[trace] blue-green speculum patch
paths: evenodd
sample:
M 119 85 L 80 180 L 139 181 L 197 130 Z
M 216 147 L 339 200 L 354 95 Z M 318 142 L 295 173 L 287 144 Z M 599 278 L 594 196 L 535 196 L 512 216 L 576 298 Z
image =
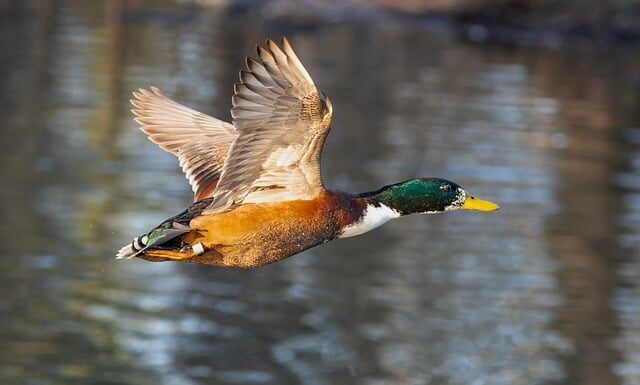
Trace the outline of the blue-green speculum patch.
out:
M 418 213 L 436 213 L 459 209 L 465 209 L 485 211 L 494 211 L 499 207 L 493 203 L 478 199 L 467 194 L 463 188 L 454 182 L 438 178 L 418 178 L 383 187 L 376 191 L 360 194 L 368 203 L 376 205 L 382 204 L 389 207 L 403 215 Z

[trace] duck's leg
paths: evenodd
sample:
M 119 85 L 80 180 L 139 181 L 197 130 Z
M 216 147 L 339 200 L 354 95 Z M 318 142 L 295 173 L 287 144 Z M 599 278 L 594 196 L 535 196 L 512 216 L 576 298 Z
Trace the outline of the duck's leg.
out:
M 179 251 L 169 250 L 155 249 L 150 249 L 144 252 L 144 254 L 140 257 L 150 260 L 158 261 L 159 260 L 165 260 L 182 261 L 191 259 L 204 253 L 205 251 L 205 246 L 199 242 L 191 246 L 188 246 Z
M 169 250 L 148 250 L 141 256 L 142 258 L 154 261 L 163 261 L 167 260 L 178 261 L 183 261 L 188 260 L 192 258 L 197 254 L 190 249 L 185 252 Z

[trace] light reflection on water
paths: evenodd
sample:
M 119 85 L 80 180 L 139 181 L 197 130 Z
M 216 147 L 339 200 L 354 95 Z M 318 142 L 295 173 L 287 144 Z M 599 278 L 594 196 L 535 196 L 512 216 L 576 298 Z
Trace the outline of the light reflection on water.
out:
M 115 1 L 104 4 L 40 2 L 4 9 L 0 49 L 14 54 L 0 62 L 6 76 L 1 85 L 0 178 L 10 186 L 0 189 L 0 323 L 0 383 L 165 384 L 551 384 L 640 384 L 638 269 L 638 93 L 628 86 L 640 59 L 630 52 L 532 51 L 468 45 L 447 35 L 415 25 L 369 22 L 326 24 L 321 22 L 299 29 L 285 21 L 261 22 L 255 10 L 138 5 Z M 188 205 L 191 194 L 174 158 L 159 150 L 139 133 L 130 117 L 127 100 L 133 89 L 155 85 L 180 101 L 228 120 L 231 88 L 243 59 L 263 37 L 287 33 L 319 85 L 332 99 L 336 112 L 322 165 L 328 186 L 361 192 L 415 176 L 443 176 L 454 180 L 479 196 L 500 202 L 503 210 L 491 215 L 461 212 L 438 216 L 404 218 L 367 235 L 322 246 L 283 262 L 252 271 L 230 271 L 190 265 L 111 260 L 113 252 L 131 237 Z

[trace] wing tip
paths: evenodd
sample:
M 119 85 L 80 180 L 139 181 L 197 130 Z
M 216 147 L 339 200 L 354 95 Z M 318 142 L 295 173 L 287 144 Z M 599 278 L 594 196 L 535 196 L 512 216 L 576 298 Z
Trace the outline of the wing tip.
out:
M 273 57 L 276 58 L 276 56 L 283 56 L 287 57 L 287 56 L 282 50 L 279 45 L 272 40 L 268 38 L 267 45 L 267 46 Z
M 286 46 L 285 45 L 290 47 L 291 45 L 286 35 L 281 35 L 279 40 L 280 44 L 279 45 L 276 43 L 276 39 L 268 38 L 265 39 L 265 47 L 271 48 L 275 46 L 275 47 L 279 49 L 281 45 L 282 46 Z M 255 48 L 257 49 L 262 48 L 258 43 Z
M 133 97 L 138 100 L 144 102 L 144 101 L 154 97 L 164 97 L 164 95 L 160 89 L 154 85 L 152 85 L 147 89 L 143 88 L 139 88 L 135 91 L 132 92 Z
M 140 110 L 144 109 L 145 106 L 143 101 L 139 98 L 135 98 L 137 99 L 131 99 L 129 100 L 130 102 L 136 109 Z

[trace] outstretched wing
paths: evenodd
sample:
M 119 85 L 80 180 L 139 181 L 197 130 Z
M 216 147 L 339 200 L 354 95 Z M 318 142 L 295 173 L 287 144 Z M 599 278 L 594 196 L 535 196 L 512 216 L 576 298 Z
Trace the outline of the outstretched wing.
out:
M 157 144 L 163 149 L 177 156 L 181 166 L 194 191 L 196 201 L 212 196 L 221 174 L 227 153 L 237 134 L 233 125 L 204 114 L 182 105 L 166 97 L 154 86 L 149 90 L 141 89 L 133 94 L 135 98 L 130 101 L 135 108 L 130 111 L 135 115 L 135 119 L 141 126 L 141 130 L 147 134 L 150 140 Z
M 266 202 L 314 198 L 323 188 L 320 172 L 320 159 L 322 148 L 330 127 L 332 108 L 329 100 L 317 89 L 308 73 L 294 52 L 286 38 L 282 38 L 282 49 L 268 39 L 265 48 L 257 46 L 257 58 L 246 58 L 247 70 L 240 72 L 240 83 L 235 85 L 232 111 L 233 123 L 239 134 L 228 154 L 209 212 L 215 212 L 242 202 Z

